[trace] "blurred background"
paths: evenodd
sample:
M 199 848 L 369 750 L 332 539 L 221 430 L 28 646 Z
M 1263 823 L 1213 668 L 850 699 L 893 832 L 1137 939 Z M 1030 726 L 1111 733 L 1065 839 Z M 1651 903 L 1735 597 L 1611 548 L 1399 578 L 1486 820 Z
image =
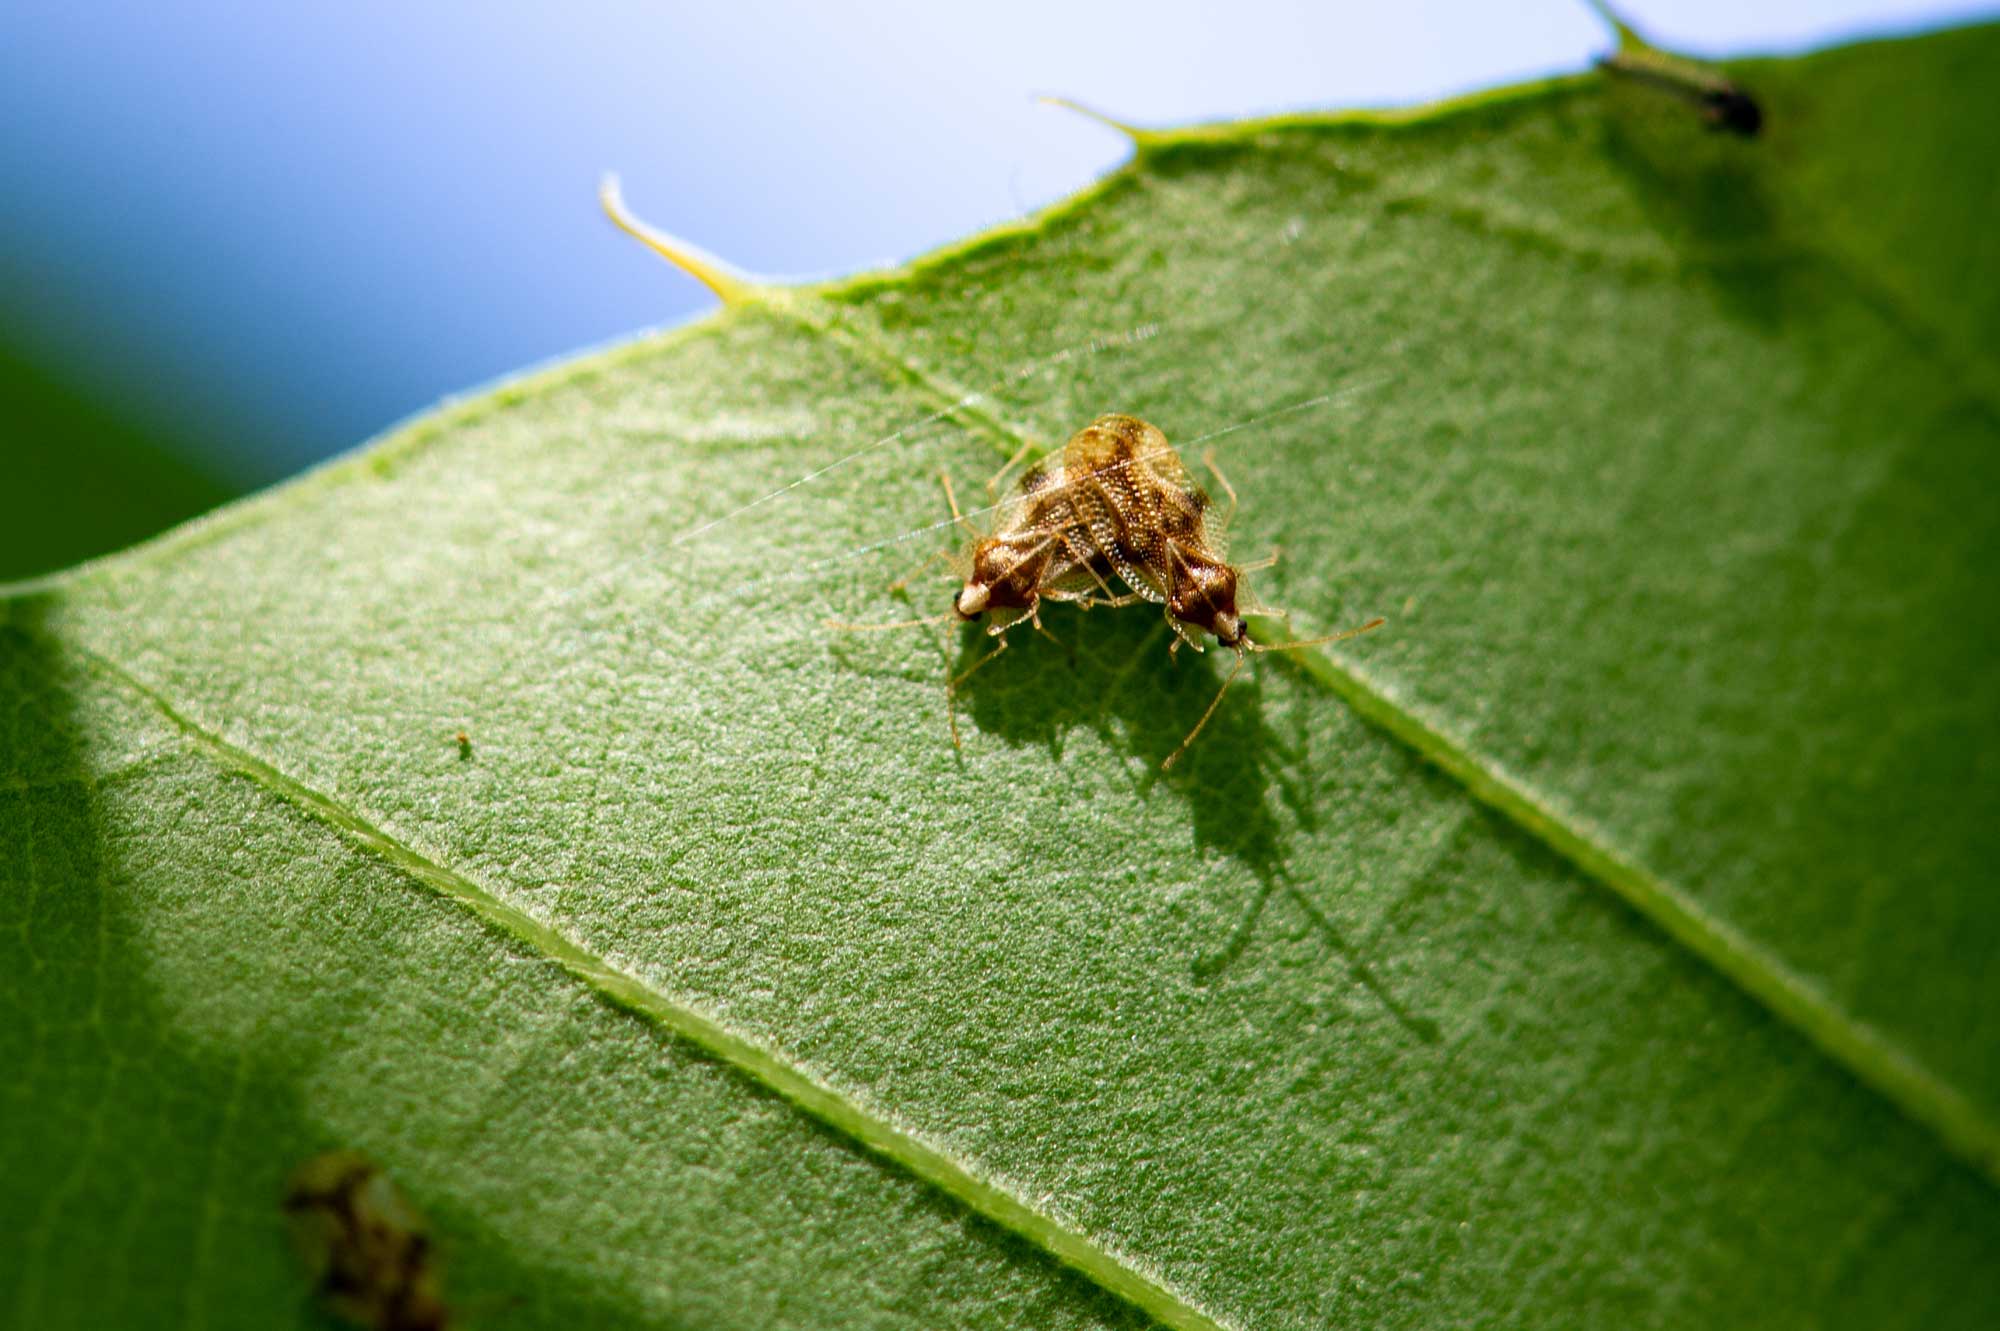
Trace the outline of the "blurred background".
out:
M 706 311 L 713 297 L 610 228 L 594 202 L 599 173 L 615 167 L 638 214 L 759 274 L 830 275 L 893 263 L 1058 199 L 1124 159 L 1124 141 L 1083 118 L 1034 105 L 1036 93 L 1062 93 L 1138 124 L 1174 124 L 1296 109 L 1400 105 L 1582 67 L 1611 45 L 1606 26 L 1577 0 L 1498 6 L 1455 0 L 1388 5 L 1240 0 L 1226 4 L 1017 0 L 985 10 L 931 3 L 539 4 L 357 1 L 260 7 L 204 1 L 84 4 L 9 4 L 0 72 L 0 578 L 23 577 L 113 549 L 349 448 L 441 398 L 552 357 Z M 1781 53 L 1858 37 L 1915 31 L 1991 15 L 1993 5 L 1911 0 L 1643 1 L 1624 7 L 1637 26 L 1660 43 L 1698 55 Z

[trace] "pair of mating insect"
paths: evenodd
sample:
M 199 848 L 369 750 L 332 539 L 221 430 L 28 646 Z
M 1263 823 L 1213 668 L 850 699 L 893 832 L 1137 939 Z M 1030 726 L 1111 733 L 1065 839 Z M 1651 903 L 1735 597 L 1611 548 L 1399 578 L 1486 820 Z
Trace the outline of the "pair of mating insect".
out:
M 958 741 L 954 698 L 967 679 L 1007 648 L 1009 631 L 1024 623 L 1048 637 L 1039 617 L 1043 601 L 1068 602 L 1084 609 L 1121 607 L 1141 602 L 1158 603 L 1175 636 L 1170 649 L 1203 649 L 1205 635 L 1236 652 L 1237 662 L 1194 727 L 1162 765 L 1170 768 L 1207 724 L 1250 653 L 1297 649 L 1342 640 L 1381 626 L 1381 618 L 1342 633 L 1270 644 L 1251 641 L 1246 616 L 1283 613 L 1248 601 L 1244 575 L 1277 562 L 1276 557 L 1241 565 L 1228 562 L 1222 538 L 1237 503 L 1234 490 L 1210 457 L 1206 463 L 1229 498 L 1229 511 L 1216 518 L 1208 492 L 1197 485 L 1161 430 L 1131 415 L 1106 414 L 1072 436 L 1054 461 L 1025 471 L 991 534 L 978 532 L 960 510 L 947 475 L 943 483 L 954 520 L 972 543 L 949 561 L 961 583 L 946 614 L 882 625 L 835 625 L 847 629 L 890 629 L 942 622 L 987 620 L 997 645 L 966 670 L 946 680 L 947 706 L 954 742 Z

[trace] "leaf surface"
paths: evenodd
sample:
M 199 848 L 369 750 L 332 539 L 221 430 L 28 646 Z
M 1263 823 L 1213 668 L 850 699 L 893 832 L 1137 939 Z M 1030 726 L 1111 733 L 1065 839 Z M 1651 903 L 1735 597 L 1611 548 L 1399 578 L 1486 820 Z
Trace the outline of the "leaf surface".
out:
M 1680 103 L 1588 76 L 1401 118 L 1296 119 L 1145 138 L 1133 165 L 1056 213 L 884 276 L 748 300 L 690 328 L 573 363 L 439 413 L 315 476 L 6 603 L 0 740 L 0 993 L 7 997 L 3 1228 L 28 1238 L 0 1293 L 23 1325 L 260 1325 L 309 1316 L 274 1205 L 287 1170 L 319 1148 L 366 1150 L 431 1214 L 463 1297 L 515 1297 L 506 1325 L 922 1326 L 1984 1325 L 2000 1310 L 1996 840 L 1995 524 L 1995 154 L 1978 127 L 2000 31 L 1986 28 L 1742 67 L 1770 126 L 1754 144 L 1708 136 Z M 883 587 L 946 541 L 938 467 L 971 496 L 1002 457 L 1117 408 L 1216 456 L 1243 499 L 1234 548 L 1285 555 L 1256 585 L 1305 632 L 1387 615 L 1388 629 L 1303 661 L 1261 658 L 1172 774 L 1157 769 L 1209 702 L 1223 662 L 1170 656 L 1155 612 L 1059 613 L 966 685 L 961 755 L 947 741 L 942 680 L 988 649 L 977 630 L 841 634 L 823 625 L 942 611 L 941 580 L 900 601 Z

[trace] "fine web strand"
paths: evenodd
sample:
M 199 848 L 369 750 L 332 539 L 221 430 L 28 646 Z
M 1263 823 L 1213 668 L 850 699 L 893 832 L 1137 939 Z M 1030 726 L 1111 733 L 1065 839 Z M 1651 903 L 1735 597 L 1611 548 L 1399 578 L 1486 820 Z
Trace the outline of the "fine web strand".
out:
M 760 576 L 681 602 L 692 611 L 735 602 L 762 592 L 813 581 L 828 570 L 958 525 L 958 518 L 946 517 L 841 552 L 792 566 L 788 571 Z M 1181 444 L 1138 454 L 1140 460 L 1163 456 L 1244 431 L 1268 421 L 1341 402 L 1388 383 L 1394 376 L 1378 375 L 1353 384 L 1241 420 Z M 1156 322 L 1137 326 L 1120 334 L 1073 346 L 1013 369 L 996 382 L 996 387 L 1016 382 L 1057 364 L 1149 339 L 1164 326 Z M 665 551 L 656 547 L 615 563 L 569 587 L 550 592 L 537 603 L 537 610 L 576 601 L 628 569 L 658 559 Z M 809 474 L 822 475 L 834 467 L 909 434 L 917 426 L 938 420 L 986 393 L 977 393 Z M 1020 495 L 1011 495 L 961 514 L 967 520 L 993 515 L 1019 502 Z M 799 481 L 773 492 L 767 499 L 797 488 Z M 704 525 L 710 529 L 725 518 Z M 1071 484 L 1066 478 L 1056 489 Z
M 1387 375 L 1270 411 L 1179 444 L 1169 443 L 1166 447 L 1135 453 L 1130 460 L 1135 462 L 1176 455 L 1185 457 L 1185 450 L 1285 416 L 1329 405 L 1386 383 Z M 952 519 L 925 526 L 833 556 L 809 566 L 815 568 L 865 555 L 923 534 L 953 525 Z M 968 520 L 996 513 L 1020 501 L 1020 496 L 1013 495 L 979 508 L 967 510 L 962 516 Z M 1037 498 L 1059 493 L 1089 478 L 1072 480 L 1066 476 L 1062 482 L 1037 491 Z
M 986 400 L 996 391 L 1078 357 L 1099 354 L 1107 350 L 1149 340 L 1159 332 L 1162 325 L 1153 321 L 1110 337 L 1096 339 L 1027 363 L 1003 376 L 993 388 L 969 393 L 943 408 L 809 472 L 730 511 L 701 524 L 671 541 L 669 546 L 679 546 L 822 477 L 836 469 L 893 444 L 919 430 Z
M 660 547 L 652 547 L 610 565 L 568 587 L 551 593 L 537 602 L 537 609 L 573 602 L 627 570 L 660 558 L 669 550 L 688 543 L 847 464 L 892 445 L 971 406 L 989 399 L 997 392 L 1062 364 L 1143 343 L 1158 335 L 1168 324 L 1158 320 L 1136 325 L 1120 333 L 1095 338 L 1023 363 L 1005 372 L 987 388 L 967 394 L 947 406 L 914 421 L 676 537 Z M 908 531 L 898 537 L 810 565 L 790 575 L 776 575 L 731 589 L 731 593 L 799 580 L 809 570 L 861 556 L 952 524 L 948 521 Z
M 738 600 L 774 588 L 812 581 L 830 569 L 956 526 L 959 519 L 947 517 L 792 567 L 789 571 L 746 580 L 689 602 L 691 607 Z M 1203 435 L 1182 445 L 1150 450 L 1135 455 L 1135 461 L 1181 453 L 1183 449 L 1232 435 L 1269 421 L 1338 403 L 1386 384 L 1392 376 L 1382 375 L 1251 417 Z M 1020 495 L 1011 495 L 990 504 L 964 511 L 961 517 L 970 520 L 993 515 L 1020 502 Z M 1061 482 L 1037 492 L 1039 497 L 1058 493 L 1076 483 L 1066 477 Z
M 1174 451 L 1184 454 L 1195 447 L 1281 417 L 1340 401 L 1381 386 L 1389 381 L 1390 375 L 1378 375 L 1341 389 L 1264 413 L 1173 446 Z

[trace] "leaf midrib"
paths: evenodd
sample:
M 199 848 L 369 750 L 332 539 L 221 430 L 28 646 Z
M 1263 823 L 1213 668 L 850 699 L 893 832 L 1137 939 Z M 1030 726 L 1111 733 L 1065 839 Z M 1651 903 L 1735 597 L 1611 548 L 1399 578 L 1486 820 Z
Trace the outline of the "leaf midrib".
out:
M 269 761 L 233 743 L 176 706 L 161 690 L 96 648 L 72 641 L 59 644 L 83 655 L 95 669 L 154 707 L 199 752 L 322 822 L 415 883 L 469 910 L 485 923 L 560 966 L 604 1000 L 689 1041 L 860 1146 L 939 1189 L 960 1204 L 1026 1240 L 1174 1331 L 1229 1331 L 1229 1327 L 1153 1273 L 1031 1205 L 1001 1183 L 984 1177 L 921 1135 L 864 1106 L 764 1044 L 736 1030 L 698 1006 L 676 998 L 514 906 L 475 879 L 435 861 L 326 794 L 283 772 Z M 48 638 L 43 630 L 21 629 L 30 636 Z
M 1299 665 L 1307 676 L 1459 783 L 1473 799 L 1498 813 L 1652 922 L 1918 1123 L 1991 1181 L 2000 1184 L 2000 1123 L 1880 1029 L 1854 1015 L 1818 986 L 1685 891 L 1627 854 L 1580 812 L 1519 778 L 1496 759 L 1481 757 L 1451 728 L 1339 654 L 1316 648 L 1280 654 Z M 901 357 L 893 346 L 850 324 L 841 324 L 842 337 L 865 343 L 870 356 L 900 365 L 908 382 L 942 408 L 953 402 L 949 389 Z M 990 412 L 981 423 L 1006 435 L 1003 452 L 1031 446 L 1027 435 Z M 779 307 L 808 332 L 827 333 L 788 301 Z M 1320 630 L 1299 622 L 1291 627 L 1296 636 L 1311 637 Z

